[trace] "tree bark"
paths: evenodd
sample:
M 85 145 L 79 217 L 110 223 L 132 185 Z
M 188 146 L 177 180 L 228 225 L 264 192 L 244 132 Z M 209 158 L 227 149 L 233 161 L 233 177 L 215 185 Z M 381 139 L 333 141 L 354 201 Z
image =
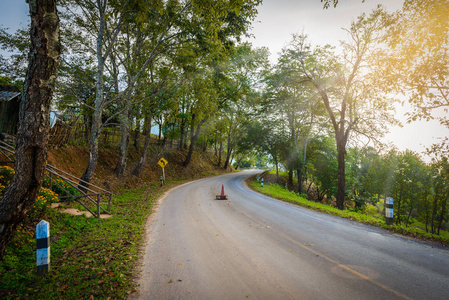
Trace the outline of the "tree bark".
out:
M 221 163 L 222 155 L 223 147 L 223 143 L 221 139 L 219 142 L 219 147 L 218 160 L 217 167 L 220 167 Z
M 298 169 L 297 172 L 297 179 L 298 183 L 297 181 L 298 187 L 298 193 L 301 194 L 303 193 L 303 173 L 301 169 Z
M 433 208 L 432 212 L 430 226 L 431 224 L 431 234 L 435 234 L 436 233 L 435 228 L 435 218 L 437 211 L 438 199 L 437 195 L 433 195 L 434 199 L 433 204 Z
M 437 231 L 438 236 L 440 233 L 441 226 L 444 218 L 444 216 L 446 212 L 446 207 L 447 203 L 448 195 L 446 195 L 443 201 L 441 211 L 439 218 L 438 226 Z
M 184 137 L 185 123 L 184 119 L 182 116 L 181 121 L 179 125 L 180 129 L 180 134 L 179 147 L 178 147 L 180 151 L 183 148 L 183 144 L 184 140 L 183 142 Z
M 101 132 L 102 112 L 104 101 L 104 84 L 103 80 L 104 68 L 104 64 L 106 59 L 103 55 L 104 40 L 105 22 L 104 17 L 105 9 L 105 5 L 101 5 L 98 7 L 100 16 L 100 25 L 98 30 L 96 50 L 97 61 L 96 84 L 96 95 L 94 112 L 92 118 L 92 124 L 91 133 L 89 141 L 89 148 L 90 152 L 88 165 L 81 177 L 81 181 L 90 182 L 92 176 L 97 164 L 98 160 L 99 137 Z M 80 187 L 86 186 L 87 184 L 80 182 Z
M 288 188 L 293 187 L 293 167 L 291 166 L 289 166 L 288 175 L 288 185 L 290 187 Z
M 229 164 L 231 156 L 232 150 L 232 146 L 230 137 L 228 137 L 228 141 L 226 157 L 224 165 L 223 169 L 224 168 L 226 170 Z
M 338 164 L 337 179 L 337 188 L 336 207 L 341 210 L 345 209 L 344 208 L 345 192 L 345 159 L 346 153 L 344 137 L 341 137 L 337 135 L 337 160 Z
M 59 59 L 60 51 L 59 28 L 59 19 L 57 13 L 55 0 L 30 0 L 29 5 L 31 20 L 31 28 L 30 33 L 31 41 L 28 70 L 24 84 L 22 100 L 20 105 L 19 122 L 15 160 L 16 164 L 15 176 L 0 202 L 0 260 L 3 256 L 8 242 L 12 239 L 18 224 L 23 221 L 35 202 L 43 181 L 47 159 L 50 107 Z
M 121 116 L 120 128 L 121 130 L 121 139 L 119 149 L 119 157 L 118 162 L 114 170 L 114 174 L 118 177 L 123 177 L 126 167 L 126 163 L 128 150 L 129 138 L 129 107 L 127 103 L 125 103 L 125 108 Z
M 94 112 L 92 118 L 92 125 L 89 143 L 90 154 L 88 164 L 81 178 L 82 181 L 89 182 L 97 165 L 98 159 L 99 138 L 102 130 L 102 112 L 105 104 L 104 93 L 104 83 L 103 78 L 106 59 L 110 56 L 112 44 L 113 44 L 117 35 L 121 28 L 121 17 L 118 26 L 113 30 L 113 34 L 109 37 L 105 37 L 106 29 L 107 26 L 105 17 L 106 17 L 107 0 L 97 0 L 99 17 L 99 23 L 96 44 L 97 69 L 96 76 L 96 95 L 94 108 Z M 105 47 L 105 40 L 110 39 L 109 47 Z M 80 187 L 86 186 L 87 184 L 80 182 Z
M 401 224 L 401 206 L 402 196 L 403 186 L 401 182 L 400 191 L 400 192 L 397 203 L 398 203 L 398 205 L 397 214 L 396 212 L 397 217 L 396 224 Z
M 200 129 L 206 120 L 207 119 L 203 119 L 198 125 L 197 124 L 196 131 L 194 126 L 195 118 L 195 114 L 192 114 L 191 130 L 191 134 L 189 150 L 188 154 L 185 161 L 184 162 L 184 167 L 187 167 L 191 160 L 192 154 L 193 154 L 195 141 L 196 141 L 199 135 Z
M 218 155 L 217 140 L 217 134 L 215 134 L 214 145 L 214 155 L 216 156 Z
M 136 176 L 139 176 L 145 164 L 147 157 L 150 143 L 151 135 L 151 119 L 152 114 L 151 111 L 146 122 L 147 127 L 146 128 L 146 134 L 144 144 L 142 151 L 141 157 L 136 167 L 133 171 L 132 174 Z
M 279 181 L 279 163 L 277 158 L 275 158 L 276 174 L 276 180 Z
M 141 111 L 141 104 L 139 104 L 137 108 L 135 117 L 136 119 L 134 134 L 133 142 L 133 146 L 134 146 L 136 150 L 138 150 L 140 145 L 139 146 L 140 129 Z

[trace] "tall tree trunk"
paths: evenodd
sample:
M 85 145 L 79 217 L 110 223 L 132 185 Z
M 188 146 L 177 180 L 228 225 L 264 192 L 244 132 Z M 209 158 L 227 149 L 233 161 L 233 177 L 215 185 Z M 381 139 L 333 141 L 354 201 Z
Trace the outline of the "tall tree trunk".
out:
M 228 144 L 227 149 L 226 157 L 224 165 L 224 167 L 222 167 L 226 170 L 230 162 L 230 160 L 232 152 L 232 146 L 229 146 Z
M 151 135 L 151 118 L 152 114 L 151 111 L 148 118 L 149 119 L 145 122 L 147 126 L 146 129 L 146 134 L 144 144 L 142 151 L 141 157 L 138 164 L 137 165 L 133 171 L 132 174 L 136 176 L 139 176 L 145 164 L 147 157 L 150 143 Z
M 214 153 L 216 157 L 218 154 L 217 139 L 217 134 L 215 134 L 214 145 Z
M 434 199 L 433 204 L 433 208 L 432 212 L 430 226 L 431 224 L 431 234 L 435 234 L 435 217 L 437 213 L 438 199 L 437 195 L 433 195 Z
M 161 141 L 162 131 L 162 126 L 161 121 L 158 125 L 159 129 L 158 136 L 158 141 L 160 142 Z
M 403 188 L 403 184 L 401 183 L 400 187 L 400 191 L 397 203 L 398 203 L 397 216 L 396 224 L 397 222 L 397 224 L 401 224 L 401 206 L 402 196 Z
M 179 127 L 180 125 L 180 135 L 179 146 L 179 150 L 181 150 L 183 146 L 184 138 L 185 122 L 184 118 L 182 118 Z
M 89 142 L 89 149 L 90 153 L 87 167 L 86 168 L 80 179 L 86 182 L 90 182 L 90 180 L 96 167 L 98 159 L 99 147 L 99 138 L 101 131 L 101 112 L 96 111 L 92 119 L 92 127 L 91 134 Z M 80 182 L 80 187 L 86 186 L 86 183 Z
M 298 189 L 297 189 L 299 194 L 302 194 L 303 192 L 303 173 L 301 169 L 298 169 L 297 172 L 297 179 Z
M 345 138 L 337 135 L 337 160 L 338 164 L 337 181 L 337 188 L 336 207 L 341 210 L 345 209 L 344 208 L 345 192 L 345 161 L 346 151 L 345 147 L 346 145 Z
M 15 158 L 16 162 L 16 169 L 14 178 L 0 201 L 0 260 L 3 256 L 7 245 L 12 239 L 18 224 L 23 221 L 35 202 L 44 178 L 44 174 L 47 161 L 47 151 L 49 127 L 50 109 L 60 52 L 59 27 L 59 19 L 57 13 L 55 0 L 30 0 L 29 4 L 31 20 L 31 27 L 30 34 L 31 42 L 29 58 L 29 64 L 23 88 L 23 93 L 19 115 L 19 126 L 17 136 L 17 142 Z
M 126 103 L 123 113 L 121 115 L 120 125 L 121 135 L 121 139 L 119 149 L 119 157 L 118 162 L 114 170 L 114 174 L 118 177 L 122 177 L 125 173 L 127 157 L 129 140 L 129 126 L 128 128 L 129 120 L 129 107 Z
M 279 163 L 277 158 L 275 158 L 276 172 L 276 180 L 279 181 Z
M 219 147 L 218 160 L 217 166 L 220 167 L 221 165 L 222 154 L 223 148 L 223 143 L 220 139 L 219 143 Z
M 224 169 L 226 170 L 229 164 L 230 157 L 232 152 L 232 144 L 231 140 L 232 130 L 232 123 L 231 121 L 230 127 L 228 132 L 227 141 L 227 150 L 226 157 L 224 165 Z
M 197 126 L 195 131 L 194 123 L 195 119 L 195 114 L 192 114 L 191 130 L 191 134 L 189 150 L 188 154 L 185 161 L 184 162 L 184 167 L 187 167 L 191 160 L 192 154 L 193 154 L 195 141 L 196 141 L 199 135 L 200 129 L 206 120 L 207 119 L 203 119 Z
M 439 236 L 440 232 L 441 226 L 444 219 L 444 217 L 446 213 L 446 208 L 448 196 L 446 194 L 446 196 L 442 204 L 441 212 L 440 215 L 438 224 L 437 233 Z
M 89 140 L 91 131 L 92 121 L 91 123 L 92 118 L 87 116 L 84 116 L 85 120 L 84 125 L 85 123 L 85 127 L 86 125 L 84 135 L 85 143 L 88 144 L 89 142 Z
M 225 161 L 223 168 L 226 170 L 230 162 L 230 160 L 232 152 L 232 148 L 228 147 L 227 152 L 226 158 Z
M 138 104 L 135 117 L 136 119 L 134 134 L 133 141 L 133 145 L 138 151 L 140 144 L 139 146 L 140 131 L 141 113 L 141 104 Z
M 89 141 L 89 147 L 90 153 L 87 167 L 81 177 L 81 181 L 90 182 L 92 176 L 98 161 L 99 139 L 102 126 L 102 113 L 104 102 L 104 84 L 103 80 L 104 68 L 106 57 L 103 56 L 105 26 L 105 21 L 104 17 L 106 6 L 106 2 L 105 2 L 98 6 L 99 12 L 100 22 L 98 31 L 96 49 L 97 62 L 96 83 L 96 95 L 94 108 L 94 112 L 92 116 L 92 122 L 91 135 Z M 80 187 L 88 185 L 86 183 L 80 182 Z
M 167 125 L 165 121 L 164 125 L 164 129 L 163 133 L 164 131 L 163 138 L 163 148 L 165 149 L 167 138 L 167 134 L 168 130 L 167 129 Z
M 288 172 L 288 185 L 289 187 L 293 187 L 293 168 L 294 167 L 290 166 Z
M 410 208 L 406 221 L 406 225 L 408 228 L 409 222 L 413 208 L 413 202 L 410 207 Z

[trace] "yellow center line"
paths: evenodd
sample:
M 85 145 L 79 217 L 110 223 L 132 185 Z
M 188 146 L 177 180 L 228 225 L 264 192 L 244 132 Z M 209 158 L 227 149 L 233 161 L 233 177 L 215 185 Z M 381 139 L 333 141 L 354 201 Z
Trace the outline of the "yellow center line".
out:
M 268 228 L 281 237 L 291 242 L 312 253 L 319 256 L 341 268 L 349 272 L 358 277 L 368 281 L 377 286 L 385 290 L 394 294 L 400 298 L 405 299 L 411 299 L 411 298 L 373 279 L 353 269 L 348 266 L 341 264 L 337 261 L 315 250 L 300 243 L 288 236 L 276 230 L 271 227 Z M 245 215 L 249 218 L 255 222 L 261 225 L 266 227 L 266 225 L 258 220 L 246 214 Z

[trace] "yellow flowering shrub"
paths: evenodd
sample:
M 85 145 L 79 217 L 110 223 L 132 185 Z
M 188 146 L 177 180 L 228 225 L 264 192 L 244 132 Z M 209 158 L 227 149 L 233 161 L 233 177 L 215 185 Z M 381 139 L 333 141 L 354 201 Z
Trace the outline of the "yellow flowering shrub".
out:
M 45 187 L 41 187 L 38 197 L 29 215 L 34 215 L 40 211 L 44 211 L 49 203 L 59 202 L 58 196 L 56 193 Z M 8 166 L 0 166 L 0 196 L 3 196 L 4 192 L 14 176 L 15 170 Z

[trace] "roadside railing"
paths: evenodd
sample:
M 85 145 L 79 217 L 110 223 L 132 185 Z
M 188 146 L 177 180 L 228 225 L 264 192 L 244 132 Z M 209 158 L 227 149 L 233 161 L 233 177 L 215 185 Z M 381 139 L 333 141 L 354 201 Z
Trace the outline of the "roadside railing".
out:
M 112 192 L 80 179 L 73 175 L 57 168 L 49 164 L 46 167 L 46 177 L 44 181 L 50 190 L 54 191 L 58 194 L 61 201 L 76 201 L 94 216 L 99 218 L 102 211 L 105 213 L 110 214 L 111 204 L 113 194 Z M 6 143 L 0 141 L 0 163 L 7 164 L 15 164 L 11 157 L 13 157 L 15 153 L 15 148 Z M 80 183 L 84 186 L 79 187 Z

